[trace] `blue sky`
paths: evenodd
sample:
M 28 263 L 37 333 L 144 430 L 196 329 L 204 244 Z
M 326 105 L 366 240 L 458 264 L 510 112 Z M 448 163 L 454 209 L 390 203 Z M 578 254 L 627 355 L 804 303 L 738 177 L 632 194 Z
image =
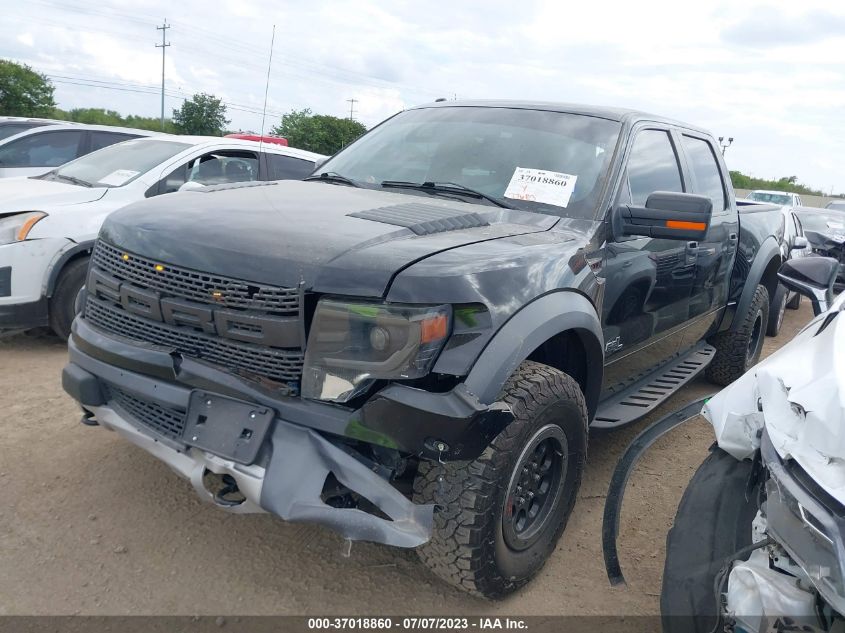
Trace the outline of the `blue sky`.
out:
M 318 113 L 349 115 L 349 98 L 356 98 L 356 118 L 370 126 L 401 109 L 439 97 L 533 99 L 635 107 L 684 120 L 736 139 L 726 156 L 729 166 L 760 177 L 798 176 L 801 182 L 826 190 L 845 191 L 841 156 L 845 147 L 845 10 L 830 2 L 703 2 L 696 4 L 666 1 L 572 3 L 551 1 L 351 2 L 237 0 L 230 2 L 139 0 L 132 2 L 65 0 L 6 1 L 0 29 L 0 56 L 25 62 L 54 78 L 60 107 L 105 107 L 123 112 L 155 116 L 159 113 L 160 33 L 154 28 L 166 18 L 173 28 L 168 31 L 166 112 L 196 91 L 212 92 L 228 102 L 232 127 L 259 130 L 272 25 L 277 27 L 269 94 L 268 125 L 277 123 L 281 112 L 307 107 Z

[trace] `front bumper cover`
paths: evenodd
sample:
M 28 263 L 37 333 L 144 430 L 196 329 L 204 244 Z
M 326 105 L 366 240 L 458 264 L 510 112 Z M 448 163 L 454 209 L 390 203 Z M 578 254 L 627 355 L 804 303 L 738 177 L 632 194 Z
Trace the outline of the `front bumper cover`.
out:
M 71 395 L 90 401 L 98 399 L 105 402 L 96 406 L 83 405 L 93 414 L 100 425 L 117 432 L 125 439 L 155 456 L 189 481 L 202 499 L 234 513 L 270 512 L 288 521 L 317 523 L 334 529 L 348 539 L 372 541 L 400 547 L 416 547 L 430 539 L 433 520 L 433 505 L 414 505 L 383 478 L 353 456 L 315 431 L 276 418 L 268 438 L 268 456 L 259 464 L 240 464 L 188 445 L 178 445 L 155 434 L 111 402 L 107 402 L 98 377 L 74 361 L 81 361 L 90 367 L 98 362 L 86 362 L 77 350 L 71 349 L 72 362 L 63 371 L 63 386 Z M 379 508 L 389 520 L 357 509 L 332 507 L 323 502 L 320 495 L 330 472 L 341 483 Z M 207 471 L 233 477 L 246 500 L 238 505 L 222 504 L 205 485 L 204 478 Z M 143 391 L 150 386 L 162 389 L 162 399 L 169 402 L 189 396 L 190 390 L 166 389 L 164 384 L 144 381 L 137 383 Z M 144 378 L 123 373 L 127 379 Z
M 349 539 L 373 541 L 401 547 L 415 547 L 429 540 L 433 521 L 433 505 L 415 505 L 338 439 L 345 437 L 403 451 L 426 458 L 451 459 L 474 459 L 514 416 L 507 407 L 482 405 L 462 388 L 441 395 L 394 384 L 385 388 L 356 411 L 295 398 L 281 397 L 257 383 L 157 347 L 144 346 L 103 334 L 77 317 L 69 344 L 69 362 L 63 373 L 63 388 L 102 424 L 157 457 L 190 482 L 205 501 L 216 502 L 215 496 L 202 483 L 206 471 L 233 477 L 247 500 L 236 507 L 217 503 L 229 512 L 271 512 L 286 520 L 318 523 L 336 530 Z M 186 412 L 192 391 L 197 389 L 259 404 L 272 409 L 276 414 L 260 455 L 254 464 L 239 464 L 195 447 L 185 438 L 174 440 L 160 436 L 110 398 L 114 387 L 169 410 Z M 388 519 L 356 509 L 331 507 L 322 501 L 321 494 L 329 474 L 378 508 Z

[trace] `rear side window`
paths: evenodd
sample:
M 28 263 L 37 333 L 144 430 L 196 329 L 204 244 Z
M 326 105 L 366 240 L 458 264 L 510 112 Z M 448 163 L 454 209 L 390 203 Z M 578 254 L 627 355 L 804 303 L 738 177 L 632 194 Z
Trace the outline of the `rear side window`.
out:
M 36 133 L 9 142 L 0 148 L 0 167 L 53 167 L 61 165 L 77 157 L 83 132 L 74 130 L 48 131 Z
M 683 146 L 689 162 L 689 166 L 693 173 L 696 185 L 696 193 L 710 197 L 713 205 L 713 212 L 718 213 L 724 210 L 726 206 L 726 201 L 722 179 L 712 147 L 706 140 L 684 135 L 682 138 Z
M 315 164 L 311 161 L 275 154 L 267 154 L 268 165 L 269 169 L 268 180 L 284 180 L 289 179 L 300 180 L 310 175 L 314 170 Z
M 124 141 L 132 139 L 138 136 L 124 133 L 105 132 L 99 131 L 95 131 L 91 133 L 91 147 L 90 151 L 95 151 L 108 146 Z
M 637 134 L 628 160 L 627 173 L 632 205 L 643 206 L 651 193 L 658 191 L 683 192 L 683 188 L 678 160 L 667 132 L 658 130 L 643 130 Z

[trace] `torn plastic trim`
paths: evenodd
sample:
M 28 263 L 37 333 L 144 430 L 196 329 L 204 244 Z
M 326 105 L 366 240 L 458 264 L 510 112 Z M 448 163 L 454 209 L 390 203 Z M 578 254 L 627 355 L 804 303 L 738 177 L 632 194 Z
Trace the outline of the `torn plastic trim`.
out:
M 185 479 L 189 480 L 200 498 L 228 512 L 240 514 L 270 512 L 287 521 L 321 524 L 338 532 L 347 539 L 372 541 L 398 547 L 413 548 L 430 540 L 433 524 L 433 505 L 415 505 L 388 482 L 356 459 L 315 432 L 276 419 L 272 435 L 272 454 L 266 467 L 239 464 L 196 448 L 180 451 L 141 431 L 109 405 L 90 408 L 102 426 L 117 432 L 125 439 L 156 457 Z M 327 475 L 331 472 L 342 483 L 369 501 L 391 519 L 385 519 L 356 509 L 334 508 L 322 502 L 321 494 Z M 242 503 L 231 505 L 221 503 L 205 485 L 203 478 L 206 471 L 221 475 L 231 475 L 245 499 Z
M 273 455 L 270 460 L 261 494 L 261 506 L 288 521 L 317 523 L 335 530 L 348 539 L 376 542 L 398 547 L 414 548 L 430 540 L 433 524 L 433 505 L 417 505 L 411 502 L 388 482 L 356 459 L 313 431 L 279 421 L 273 431 L 271 440 Z M 324 484 L 330 472 L 340 482 L 378 507 L 390 520 L 384 519 L 355 508 L 333 508 L 320 499 Z
M 602 546 L 606 572 L 612 586 L 626 584 L 619 560 L 617 544 L 621 511 L 627 484 L 630 475 L 642 455 L 663 435 L 700 414 L 704 405 L 712 394 L 689 403 L 681 408 L 670 413 L 645 429 L 633 440 L 620 458 L 614 470 L 608 490 L 604 510 L 602 528 Z

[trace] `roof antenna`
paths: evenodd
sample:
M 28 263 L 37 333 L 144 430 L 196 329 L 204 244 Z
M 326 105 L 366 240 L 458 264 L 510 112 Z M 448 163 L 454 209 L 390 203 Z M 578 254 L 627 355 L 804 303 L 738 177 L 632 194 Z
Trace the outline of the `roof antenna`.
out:
M 259 141 L 259 152 L 262 150 L 263 146 L 266 112 L 268 96 L 270 76 L 273 52 L 275 33 L 275 23 L 272 30 L 271 44 L 265 88 L 265 93 L 264 104 L 262 114 L 261 131 Z

